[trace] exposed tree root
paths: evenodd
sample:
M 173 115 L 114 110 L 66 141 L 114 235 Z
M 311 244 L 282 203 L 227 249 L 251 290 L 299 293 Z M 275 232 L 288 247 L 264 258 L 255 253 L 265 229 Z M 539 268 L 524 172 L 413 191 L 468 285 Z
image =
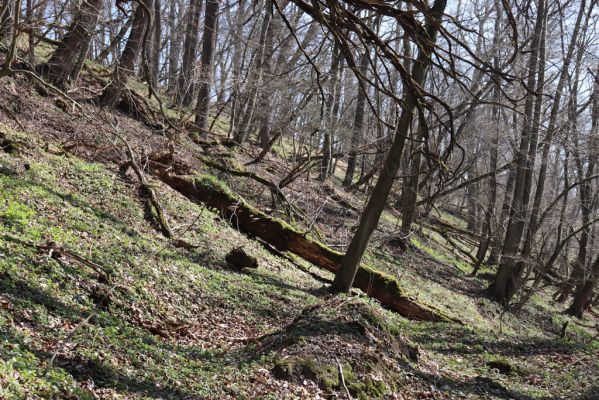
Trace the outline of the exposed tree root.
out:
M 162 130 L 165 129 L 165 125 L 161 119 L 150 105 L 147 100 L 132 90 L 126 89 L 116 105 L 118 109 L 128 114 L 141 121 L 143 124 L 152 129 Z
M 182 176 L 172 173 L 172 169 L 159 163 L 150 163 L 150 169 L 159 179 L 192 201 L 216 208 L 234 227 L 247 234 L 262 239 L 281 252 L 288 251 L 328 271 L 335 272 L 339 269 L 343 254 L 332 250 L 318 242 L 307 238 L 300 232 L 281 220 L 271 217 L 245 202 L 242 198 L 232 193 L 228 187 L 213 177 L 205 175 Z M 383 305 L 410 319 L 438 322 L 459 321 L 452 319 L 433 307 L 423 304 L 406 294 L 394 278 L 364 265 L 359 269 L 353 286 L 361 289 L 371 297 L 376 299 Z

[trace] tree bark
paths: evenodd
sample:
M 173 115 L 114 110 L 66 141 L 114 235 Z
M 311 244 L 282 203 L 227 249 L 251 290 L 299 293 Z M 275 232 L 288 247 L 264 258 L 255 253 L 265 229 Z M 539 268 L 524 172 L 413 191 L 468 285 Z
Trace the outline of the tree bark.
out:
M 143 45 L 143 40 L 151 20 L 151 14 L 153 10 L 153 0 L 142 0 L 138 5 L 135 11 L 132 27 L 127 43 L 119 61 L 115 67 L 111 81 L 105 89 L 100 97 L 99 101 L 102 106 L 114 108 L 118 102 L 127 82 L 128 77 L 133 74 L 136 61 L 139 55 Z
M 56 86 L 62 88 L 75 77 L 79 75 L 80 69 L 82 66 L 78 61 L 83 53 L 83 57 L 87 56 L 92 38 L 95 33 L 97 21 L 101 10 L 102 0 L 84 0 L 65 35 L 47 63 L 47 70 L 45 74 L 50 81 Z
M 200 83 L 196 113 L 195 122 L 202 136 L 207 135 L 208 121 L 210 106 L 210 95 L 214 64 L 213 57 L 216 44 L 218 13 L 220 0 L 207 0 L 206 5 L 204 32 L 202 42 L 202 55 L 201 60 Z M 198 138 L 194 134 L 191 138 Z
M 354 120 L 352 130 L 350 149 L 348 157 L 346 173 L 342 185 L 345 187 L 349 187 L 353 180 L 356 168 L 357 154 L 357 148 L 361 140 L 362 140 L 366 99 L 367 94 L 364 87 L 366 84 L 361 76 L 357 76 L 358 80 L 363 82 L 359 83 L 358 96 L 356 102 L 356 109 L 354 115 Z M 366 49 L 361 58 L 359 69 L 360 74 L 366 76 L 368 72 L 368 68 L 370 53 L 369 49 Z
M 261 239 L 279 251 L 287 251 L 297 255 L 317 266 L 332 272 L 338 272 L 343 255 L 315 241 L 310 240 L 301 232 L 297 231 L 287 224 L 269 216 L 256 209 L 234 194 L 223 184 L 208 176 L 182 176 L 174 174 L 171 169 L 162 163 L 150 163 L 151 170 L 160 180 L 192 201 L 208 205 L 219 210 L 227 221 L 231 222 L 235 228 L 247 234 Z M 357 271 L 356 286 L 362 290 L 369 296 L 376 299 L 384 306 L 409 319 L 437 322 L 461 322 L 445 315 L 434 307 L 426 305 L 407 295 L 395 279 L 369 267 L 362 267 Z
M 527 178 L 527 168 L 530 164 L 530 147 L 533 130 L 533 125 L 535 98 L 539 96 L 528 95 L 525 100 L 524 119 L 524 125 L 521 136 L 519 148 L 516 153 L 515 162 L 515 181 L 507 229 L 503 246 L 501 262 L 494 281 L 489 288 L 489 295 L 496 300 L 505 304 L 511 299 L 514 294 L 519 277 L 515 267 L 517 253 L 524 228 L 526 207 L 525 200 L 525 182 Z M 537 0 L 537 14 L 528 67 L 527 90 L 531 91 L 535 90 L 537 83 L 540 44 L 545 16 L 545 0 Z
M 342 261 L 332 286 L 332 290 L 338 292 L 349 292 L 359 269 L 360 262 L 368 244 L 371 235 L 378 223 L 398 171 L 408 132 L 410 128 L 418 99 L 412 88 L 408 88 L 405 98 L 405 105 L 399 118 L 394 140 L 389 153 L 385 160 L 382 170 L 362 215 L 356 232 Z M 446 6 L 446 0 L 436 0 L 431 8 L 427 17 L 426 29 L 427 37 L 425 42 L 421 44 L 416 61 L 413 67 L 411 75 L 414 82 L 420 87 L 424 85 L 431 60 L 431 53 L 435 42 L 442 16 Z
M 594 289 L 599 278 L 599 255 L 593 264 L 589 278 L 582 284 L 579 287 L 576 291 L 572 302 L 566 311 L 567 314 L 581 318 L 583 317 L 583 313 L 590 305 Z
M 185 37 L 183 47 L 183 54 L 182 67 L 179 76 L 177 99 L 178 104 L 187 107 L 191 106 L 193 99 L 194 91 L 193 76 L 197 55 L 197 46 L 200 22 L 200 18 L 203 4 L 202 0 L 191 0 L 189 7 L 189 16 L 185 33 Z
M 341 57 L 341 53 L 337 43 L 334 46 L 329 74 L 330 77 L 325 108 L 325 123 L 322 147 L 323 149 L 323 157 L 320 166 L 319 180 L 324 181 L 329 176 L 332 154 L 332 147 L 333 131 L 335 123 L 335 119 L 334 106 L 338 104 L 336 101 L 338 98 L 337 94 L 339 90 L 339 82 L 340 72 L 339 68 Z

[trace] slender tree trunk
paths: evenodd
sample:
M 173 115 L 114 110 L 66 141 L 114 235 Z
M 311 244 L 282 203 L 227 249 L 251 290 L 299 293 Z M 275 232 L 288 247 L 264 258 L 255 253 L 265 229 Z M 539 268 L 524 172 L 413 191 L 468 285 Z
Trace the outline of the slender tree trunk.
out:
M 360 77 L 357 78 L 363 83 L 359 87 L 357 100 L 356 101 L 356 109 L 354 114 L 354 118 L 350 148 L 348 157 L 346 173 L 342 185 L 345 187 L 349 187 L 353 180 L 356 168 L 357 154 L 357 148 L 362 139 L 363 131 L 364 117 L 366 102 L 366 98 L 367 94 L 364 87 L 367 83 Z M 369 49 L 365 49 L 360 61 L 359 72 L 365 76 L 368 74 L 368 68 L 370 53 Z
M 12 40 L 13 29 L 14 21 L 13 23 L 15 5 L 13 0 L 4 0 L 2 6 L 0 9 L 1 14 L 0 17 L 0 38 L 4 44 L 9 44 Z
M 319 180 L 324 181 L 328 176 L 330 171 L 332 152 L 332 139 L 335 122 L 335 116 L 333 110 L 338 98 L 337 94 L 339 90 L 339 80 L 340 72 L 339 68 L 341 57 L 341 53 L 337 43 L 334 46 L 329 74 L 330 78 L 328 87 L 327 100 L 325 106 L 325 124 L 323 142 L 323 157 L 320 166 Z
M 356 232 L 344 257 L 331 289 L 337 292 L 348 292 L 351 288 L 361 260 L 372 233 L 377 225 L 400 166 L 407 135 L 411 125 L 418 99 L 412 89 L 408 88 L 404 98 L 405 104 L 398 122 L 396 134 L 388 156 L 385 161 L 379 177 L 362 215 Z M 422 87 L 426 80 L 427 71 L 430 65 L 432 47 L 435 43 L 439 25 L 446 5 L 446 0 L 436 0 L 429 11 L 426 29 L 428 40 L 421 45 L 418 55 L 411 74 L 415 84 Z
M 583 177 L 587 178 L 580 186 L 580 207 L 582 222 L 585 225 L 589 224 L 591 219 L 591 215 L 595 208 L 592 182 L 588 178 L 594 175 L 599 149 L 599 102 L 599 76 L 595 75 L 595 79 L 593 91 L 591 97 L 591 128 L 589 138 L 587 161 L 587 171 L 583 176 L 583 163 L 581 159 L 580 152 L 577 144 L 576 153 L 576 163 L 579 179 Z M 562 302 L 566 300 L 573 288 L 576 288 L 575 293 L 575 298 L 578 292 L 586 290 L 585 275 L 585 268 L 587 264 L 588 250 L 590 238 L 590 226 L 587 226 L 581 233 L 578 249 L 578 254 L 573 266 L 573 271 L 568 281 L 561 289 L 558 301 Z M 570 120 L 575 119 L 572 124 L 573 132 L 577 132 L 578 128 L 576 121 L 577 116 L 576 112 L 577 106 L 575 99 L 576 94 L 574 94 L 570 103 Z M 576 93 L 578 77 L 575 75 L 574 92 Z M 595 74 L 599 73 L 599 66 L 595 69 Z M 580 310 L 576 307 L 576 311 Z
M 494 282 L 489 288 L 490 295 L 496 300 L 503 303 L 509 302 L 515 292 L 516 286 L 519 279 L 515 270 L 516 257 L 524 228 L 526 206 L 525 201 L 525 184 L 527 172 L 527 168 L 530 164 L 529 155 L 533 125 L 535 98 L 539 96 L 528 95 L 525 100 L 524 123 L 519 148 L 516 153 L 515 162 L 515 177 L 514 192 L 512 198 L 509 219 L 502 251 L 502 259 Z M 545 15 L 545 0 L 537 0 L 537 14 L 528 67 L 527 89 L 532 91 L 536 88 L 539 59 L 539 50 Z
M 491 251 L 486 263 L 489 265 L 494 265 L 499 264 L 501 257 L 501 245 L 504 239 L 507 227 L 504 227 L 503 223 L 508 220 L 512 196 L 514 189 L 516 169 L 514 163 L 512 163 L 509 168 L 501 211 L 499 220 L 499 225 L 497 231 L 493 237 L 493 242 L 491 247 Z M 512 117 L 514 130 L 516 130 L 518 126 L 517 118 L 517 114 L 514 112 Z
M 270 33 L 270 27 L 273 14 L 272 10 L 273 4 L 272 0 L 267 0 L 265 14 L 262 22 L 256 54 L 255 67 L 250 69 L 249 76 L 249 92 L 247 95 L 247 104 L 244 115 L 235 132 L 235 141 L 242 145 L 251 133 L 254 120 L 254 114 L 259 97 L 259 92 L 263 82 L 264 61 L 267 38 Z
M 207 135 L 209 108 L 210 110 L 210 95 L 214 64 L 213 59 L 213 55 L 215 50 L 217 33 L 217 25 L 219 5 L 220 0 L 207 0 L 206 5 L 205 21 L 204 26 L 204 32 L 202 42 L 201 73 L 200 71 L 200 85 L 196 110 L 195 122 L 198 126 L 201 135 Z
M 523 199 L 522 203 L 527 211 L 530 200 L 531 190 L 533 183 L 533 176 L 537 152 L 540 123 L 542 111 L 542 105 L 545 80 L 545 66 L 546 48 L 545 44 L 546 30 L 544 25 L 541 35 L 541 39 L 539 45 L 539 57 L 538 76 L 536 90 L 536 100 L 531 133 L 531 140 L 529 148 L 524 186 Z M 532 251 L 532 247 L 536 230 L 538 212 L 533 209 L 530 216 L 529 223 L 525 231 L 523 246 L 520 259 L 516 264 L 513 275 L 518 278 L 514 281 L 516 290 L 521 283 L 519 278 L 526 267 L 527 263 Z
M 569 68 L 578 39 L 579 30 L 586 6 L 586 0 L 582 0 L 580 4 L 580 8 L 566 55 L 565 55 L 557 87 L 554 96 L 546 136 L 542 144 L 542 149 L 541 164 L 539 172 L 539 176 L 529 226 L 529 231 L 532 236 L 536 233 L 537 227 L 539 208 L 543 197 L 548 165 L 548 157 L 556 127 L 561 104 L 561 98 L 567 78 Z M 587 15 L 586 25 L 589 17 Z
M 147 78 L 152 87 L 157 90 L 159 85 L 160 65 L 161 40 L 162 32 L 162 22 L 161 5 L 160 0 L 154 0 L 154 5 L 153 9 L 154 15 L 152 22 L 152 27 L 151 34 L 149 39 L 150 43 L 148 54 L 148 68 L 150 76 Z
M 29 32 L 28 30 L 28 60 L 31 66 L 35 66 L 36 63 L 35 58 L 35 30 L 33 18 L 34 17 L 33 10 L 33 0 L 26 0 L 26 15 Z
M 259 127 L 258 137 L 262 148 L 266 148 L 270 140 L 271 120 L 272 111 L 270 105 L 270 99 L 272 95 L 266 87 L 265 83 L 267 79 L 272 79 L 272 63 L 271 63 L 273 51 L 274 37 L 278 33 L 275 24 L 276 21 L 273 17 L 273 7 L 272 0 L 267 0 L 265 5 L 267 14 L 270 14 L 269 18 L 270 22 L 269 24 L 268 33 L 265 38 L 261 71 L 261 81 L 262 85 L 258 88 L 258 109 L 259 113 L 257 118 Z
M 488 198 L 482 230 L 481 238 L 476 256 L 477 261 L 471 275 L 475 276 L 484 260 L 492 240 L 492 225 L 497 199 L 497 176 L 495 172 L 489 179 L 488 192 Z M 493 101 L 491 117 L 495 127 L 491 140 L 489 151 L 489 171 L 496 171 L 498 166 L 499 139 L 500 133 L 501 115 L 500 108 L 501 94 L 500 77 L 495 75 L 495 79 L 492 96 Z M 495 21 L 493 43 L 493 65 L 496 71 L 500 69 L 500 47 L 502 15 L 502 7 L 499 0 L 494 0 L 494 7 L 497 15 Z
M 109 45 L 101 51 L 99 55 L 95 59 L 96 62 L 103 63 L 107 59 L 109 55 L 115 51 L 122 41 L 132 25 L 133 19 L 128 19 L 125 24 L 123 24 L 117 33 L 110 41 Z
M 182 11 L 183 7 L 180 0 L 171 0 L 169 11 L 169 30 L 171 37 L 170 46 L 168 56 L 168 91 L 175 94 L 178 92 L 179 64 L 181 49 L 181 31 L 178 27 L 179 21 L 177 17 Z
M 203 0 L 191 0 L 189 7 L 189 17 L 187 23 L 183 48 L 183 56 L 181 72 L 179 78 L 177 98 L 177 102 L 185 107 L 189 107 L 193 101 L 194 89 L 193 80 L 194 69 L 197 57 L 197 46 L 200 22 L 200 18 L 202 11 Z

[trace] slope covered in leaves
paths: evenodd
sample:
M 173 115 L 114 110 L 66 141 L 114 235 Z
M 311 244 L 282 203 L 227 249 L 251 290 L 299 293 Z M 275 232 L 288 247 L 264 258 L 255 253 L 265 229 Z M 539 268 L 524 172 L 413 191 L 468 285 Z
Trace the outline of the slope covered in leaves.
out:
M 341 369 L 348 391 L 356 398 L 592 398 L 597 390 L 597 346 L 585 328 L 572 324 L 565 339 L 558 338 L 564 318 L 539 295 L 516 318 L 480 296 L 485 280 L 467 278 L 463 262 L 441 246 L 439 235 L 426 228 L 413 241 L 420 251 L 401 255 L 388 246 L 372 247 L 366 260 L 396 277 L 412 293 L 465 322 L 465 326 L 408 321 L 362 297 L 329 297 L 321 280 L 332 278 L 303 263 L 303 271 L 291 260 L 273 256 L 260 245 L 232 228 L 218 213 L 192 203 L 156 181 L 151 182 L 165 207 L 176 236 L 194 246 L 180 249 L 161 235 L 141 197 L 136 177 L 119 175 L 116 162 L 124 149 L 84 119 L 67 114 L 52 99 L 34 93 L 4 92 L 3 105 L 12 97 L 13 116 L 2 114 L 1 135 L 17 145 L 16 152 L 0 152 L 0 363 L 0 398 L 17 398 L 302 398 L 347 397 L 338 377 Z M 130 118 L 114 113 L 115 129 L 138 145 L 162 139 Z M 224 260 L 227 252 L 240 246 L 259 259 L 259 269 L 240 272 L 230 269 Z M 245 179 L 242 193 L 259 203 L 264 189 Z M 302 193 L 305 203 L 316 202 L 317 188 L 310 187 Z M 217 171 L 237 191 L 242 180 Z M 327 211 L 350 231 L 351 219 L 333 212 Z M 381 229 L 382 235 L 397 222 L 387 213 Z M 64 149 L 81 147 L 80 159 Z M 324 230 L 325 240 L 331 240 L 335 233 Z M 104 112 L 85 105 L 87 113 Z

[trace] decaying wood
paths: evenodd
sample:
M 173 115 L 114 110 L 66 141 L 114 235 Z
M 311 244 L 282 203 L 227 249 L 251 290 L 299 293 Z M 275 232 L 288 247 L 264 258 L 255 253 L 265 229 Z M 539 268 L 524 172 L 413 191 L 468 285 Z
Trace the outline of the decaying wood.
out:
M 267 242 L 279 251 L 292 253 L 319 267 L 334 273 L 338 271 L 343 254 L 332 250 L 320 243 L 305 237 L 305 235 L 284 222 L 269 216 L 247 203 L 240 197 L 234 194 L 223 184 L 213 177 L 204 175 L 181 176 L 176 174 L 168 167 L 161 164 L 150 162 L 150 169 L 154 175 L 172 188 L 191 200 L 218 209 L 231 224 L 242 232 Z M 419 302 L 405 293 L 396 279 L 364 265 L 358 271 L 354 286 L 362 290 L 371 297 L 376 299 L 383 305 L 407 318 L 418 320 L 441 322 L 456 321 L 446 316 L 439 310 Z
M 128 162 L 121 166 L 121 172 L 125 173 L 129 167 L 132 168 L 140 181 L 141 189 L 148 200 L 150 206 L 155 210 L 158 223 L 164 236 L 170 239 L 173 238 L 173 233 L 170 227 L 164 210 L 155 192 L 147 180 L 144 173 L 137 163 L 131 146 L 123 136 L 119 134 L 115 131 L 112 133 L 123 142 L 127 150 Z

